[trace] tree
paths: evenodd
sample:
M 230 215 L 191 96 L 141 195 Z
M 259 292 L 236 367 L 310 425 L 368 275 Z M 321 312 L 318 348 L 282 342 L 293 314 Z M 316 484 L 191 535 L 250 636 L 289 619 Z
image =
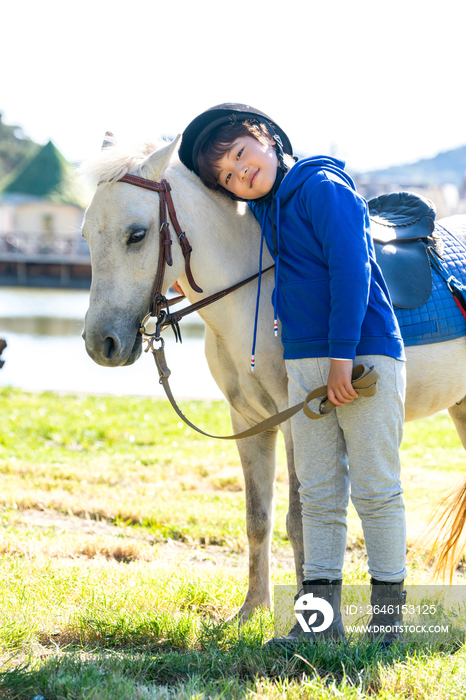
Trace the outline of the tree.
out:
M 7 125 L 2 122 L 2 115 L 0 112 L 0 180 L 10 173 L 26 157 L 31 156 L 38 147 L 38 145 L 25 135 L 21 127 L 13 125 Z

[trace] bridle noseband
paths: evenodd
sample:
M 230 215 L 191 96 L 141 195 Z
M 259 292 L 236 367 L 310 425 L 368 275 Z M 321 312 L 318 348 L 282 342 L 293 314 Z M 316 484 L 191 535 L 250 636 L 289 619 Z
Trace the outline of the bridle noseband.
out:
M 172 241 L 169 223 L 167 216 L 167 211 L 177 235 L 185 261 L 185 270 L 188 281 L 193 290 L 199 293 L 203 293 L 202 289 L 197 285 L 193 277 L 190 265 L 190 259 L 192 248 L 185 234 L 180 227 L 171 195 L 171 188 L 168 182 L 164 178 L 160 183 L 130 174 L 127 174 L 117 181 L 133 185 L 159 193 L 160 199 L 160 247 L 157 270 L 152 294 L 149 315 L 154 316 L 159 316 L 163 306 L 166 305 L 166 300 L 162 293 L 162 289 L 166 265 L 172 266 L 173 262 L 171 249 Z

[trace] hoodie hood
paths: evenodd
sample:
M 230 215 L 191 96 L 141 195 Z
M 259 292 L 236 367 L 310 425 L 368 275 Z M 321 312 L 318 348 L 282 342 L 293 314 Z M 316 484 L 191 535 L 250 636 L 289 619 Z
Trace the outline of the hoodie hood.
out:
M 355 189 L 355 185 L 352 179 L 344 172 L 345 162 L 329 156 L 315 156 L 299 161 L 291 168 L 282 182 L 276 194 L 282 204 L 286 203 L 295 193 L 298 188 L 311 176 L 315 173 L 324 170 L 328 173 L 332 173 L 340 179 L 342 179 L 353 189 Z

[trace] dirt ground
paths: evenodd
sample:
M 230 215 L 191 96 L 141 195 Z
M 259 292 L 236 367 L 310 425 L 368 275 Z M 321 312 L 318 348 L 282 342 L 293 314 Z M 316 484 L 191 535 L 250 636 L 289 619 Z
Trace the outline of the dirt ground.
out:
M 21 529 L 34 530 L 38 532 L 52 531 L 57 537 L 61 535 L 81 535 L 97 539 L 104 537 L 106 541 L 114 540 L 115 546 L 120 546 L 123 540 L 126 544 L 141 542 L 150 543 L 151 533 L 146 533 L 141 529 L 135 529 L 130 527 L 116 526 L 101 521 L 87 520 L 76 516 L 60 514 L 48 511 L 26 510 L 18 513 L 15 522 L 15 526 Z M 169 539 L 164 542 L 158 542 L 153 549 L 153 555 L 151 559 L 155 562 L 159 561 L 165 565 L 174 564 L 204 568 L 219 566 L 248 569 L 248 551 L 233 551 L 229 548 L 215 545 L 189 544 Z M 272 553 L 271 563 L 273 568 L 294 569 L 294 561 L 290 544 Z

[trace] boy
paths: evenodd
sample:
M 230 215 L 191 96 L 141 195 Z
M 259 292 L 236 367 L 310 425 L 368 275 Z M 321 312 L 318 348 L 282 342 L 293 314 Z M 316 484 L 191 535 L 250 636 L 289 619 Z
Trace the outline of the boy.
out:
M 234 199 L 248 201 L 275 262 L 275 329 L 280 318 L 291 405 L 303 400 L 311 389 L 326 383 L 330 400 L 338 408 L 321 420 L 311 421 L 301 412 L 291 419 L 296 469 L 300 485 L 305 555 L 303 592 L 323 599 L 333 607 L 333 624 L 323 632 L 303 632 L 298 621 L 287 636 L 277 641 L 289 645 L 304 637 L 310 641 L 319 636 L 345 638 L 340 612 L 342 571 L 346 542 L 346 516 L 350 487 L 353 502 L 362 521 L 372 585 L 371 604 L 394 614 L 373 613 L 368 632 L 373 639 L 381 627 L 385 629 L 382 644 L 389 645 L 399 637 L 405 570 L 406 530 L 398 451 L 402 436 L 405 383 L 403 343 L 384 279 L 375 260 L 366 201 L 358 195 L 341 162 L 327 157 L 308 158 L 294 164 L 290 142 L 284 131 L 262 112 L 246 105 L 228 104 L 215 107 L 199 115 L 185 130 L 179 158 L 212 189 L 223 191 Z M 351 382 L 353 363 L 375 366 L 380 376 L 376 396 L 359 400 Z

